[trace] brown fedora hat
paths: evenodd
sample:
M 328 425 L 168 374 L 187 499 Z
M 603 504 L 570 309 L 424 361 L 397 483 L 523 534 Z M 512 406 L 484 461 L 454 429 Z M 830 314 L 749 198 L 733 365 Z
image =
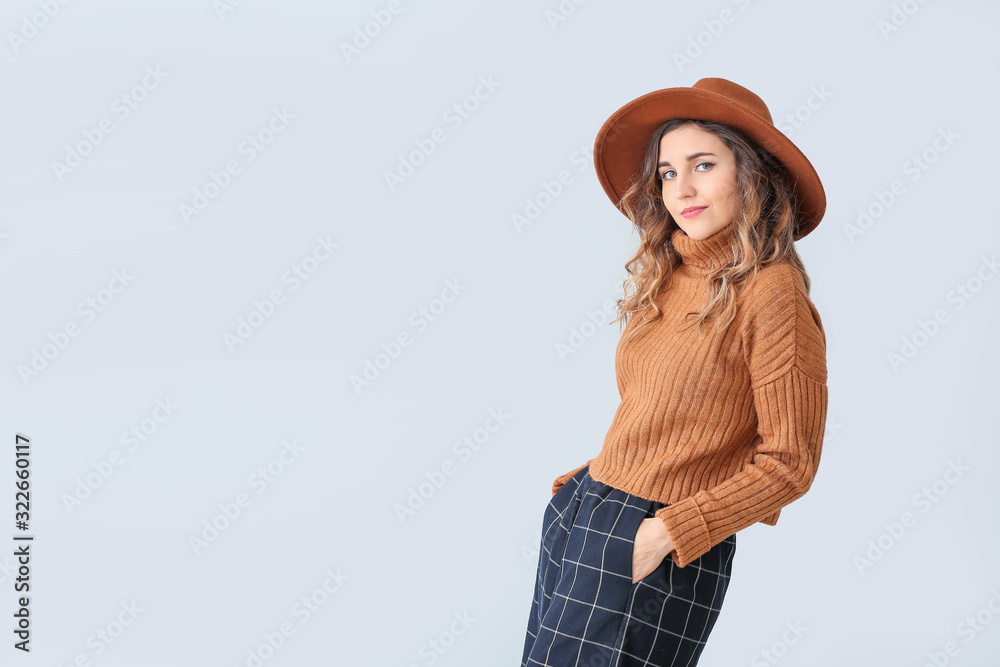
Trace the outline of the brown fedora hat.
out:
M 825 212 L 826 198 L 820 178 L 807 158 L 773 123 L 769 110 L 760 97 L 742 86 L 722 78 L 703 78 L 690 87 L 676 87 L 654 91 L 631 101 L 612 114 L 598 132 L 594 148 L 594 163 L 598 178 L 607 195 L 621 212 L 620 198 L 640 171 L 647 144 L 654 131 L 666 121 L 676 118 L 688 118 L 718 122 L 738 130 L 769 152 L 790 172 L 800 209 L 800 218 L 797 223 L 795 240 L 800 239 L 817 227 Z

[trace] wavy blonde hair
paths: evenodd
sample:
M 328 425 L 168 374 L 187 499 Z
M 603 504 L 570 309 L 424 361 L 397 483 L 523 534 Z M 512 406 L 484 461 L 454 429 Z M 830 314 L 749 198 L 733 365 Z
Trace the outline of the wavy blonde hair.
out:
M 619 315 L 612 322 L 627 319 L 648 307 L 654 315 L 635 326 L 630 335 L 634 335 L 642 325 L 657 319 L 663 315 L 655 298 L 670 287 L 672 275 L 682 259 L 673 246 L 671 235 L 680 228 L 664 206 L 662 199 L 662 184 L 657 174 L 660 140 L 667 132 L 692 124 L 717 135 L 734 154 L 737 173 L 737 204 L 733 224 L 732 262 L 709 272 L 709 293 L 694 322 L 699 328 L 713 320 L 718 328 L 726 329 L 736 316 L 736 298 L 741 287 L 760 270 L 773 263 L 787 259 L 801 273 L 808 293 L 810 281 L 793 243 L 798 207 L 788 172 L 772 155 L 735 129 L 721 123 L 685 118 L 666 121 L 650 136 L 638 176 L 622 196 L 621 207 L 640 233 L 640 243 L 635 255 L 624 265 L 630 276 L 624 283 L 625 296 L 617 301 Z

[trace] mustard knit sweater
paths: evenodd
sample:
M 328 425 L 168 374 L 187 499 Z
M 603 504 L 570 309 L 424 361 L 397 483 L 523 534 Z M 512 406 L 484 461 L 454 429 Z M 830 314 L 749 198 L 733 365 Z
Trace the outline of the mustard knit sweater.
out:
M 669 504 L 658 511 L 676 548 L 670 556 L 682 568 L 729 536 L 756 522 L 775 526 L 782 508 L 807 492 L 816 474 L 824 435 L 828 394 L 824 328 L 798 272 L 786 261 L 761 269 L 738 297 L 738 315 L 723 334 L 715 331 L 713 321 L 701 334 L 693 325 L 681 331 L 685 313 L 699 311 L 707 294 L 706 277 L 710 266 L 731 259 L 728 249 L 734 224 L 705 239 L 695 240 L 678 228 L 671 239 L 683 262 L 673 274 L 671 286 L 657 297 L 664 315 L 625 340 L 643 314 L 631 315 L 614 357 L 621 400 L 598 457 L 554 480 L 553 494 L 574 474 L 588 465 L 592 479 L 643 498 Z

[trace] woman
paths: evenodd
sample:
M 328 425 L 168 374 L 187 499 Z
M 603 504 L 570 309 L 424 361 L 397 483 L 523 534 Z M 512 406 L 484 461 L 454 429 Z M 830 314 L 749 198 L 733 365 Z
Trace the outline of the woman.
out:
M 616 372 L 621 401 L 598 456 L 554 480 L 552 498 L 545 511 L 536 585 L 521 666 L 563 666 L 696 665 L 721 608 L 731 574 L 736 532 L 757 522 L 775 526 L 782 508 L 807 492 L 816 474 L 824 433 L 827 403 L 826 340 L 820 316 L 808 296 L 810 282 L 793 244 L 818 226 L 826 207 L 822 182 L 805 156 L 774 126 L 764 101 L 747 89 L 724 79 L 706 78 L 689 87 L 664 89 L 642 96 L 616 111 L 599 131 L 595 145 L 595 167 L 605 192 L 641 233 L 640 248 L 626 266 L 630 276 L 618 319 L 629 319 L 616 350 Z

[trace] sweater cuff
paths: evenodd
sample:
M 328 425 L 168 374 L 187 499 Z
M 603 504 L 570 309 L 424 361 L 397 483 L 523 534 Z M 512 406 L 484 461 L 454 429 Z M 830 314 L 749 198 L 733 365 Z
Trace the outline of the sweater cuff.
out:
M 554 496 L 564 484 L 584 468 L 590 465 L 594 459 L 590 459 L 584 464 L 568 472 L 561 475 L 554 480 L 552 486 L 552 495 Z
M 660 509 L 655 513 L 664 523 L 675 548 L 672 555 L 678 567 L 683 567 L 710 550 L 711 546 L 708 527 L 694 497 L 690 497 L 679 502 Z

